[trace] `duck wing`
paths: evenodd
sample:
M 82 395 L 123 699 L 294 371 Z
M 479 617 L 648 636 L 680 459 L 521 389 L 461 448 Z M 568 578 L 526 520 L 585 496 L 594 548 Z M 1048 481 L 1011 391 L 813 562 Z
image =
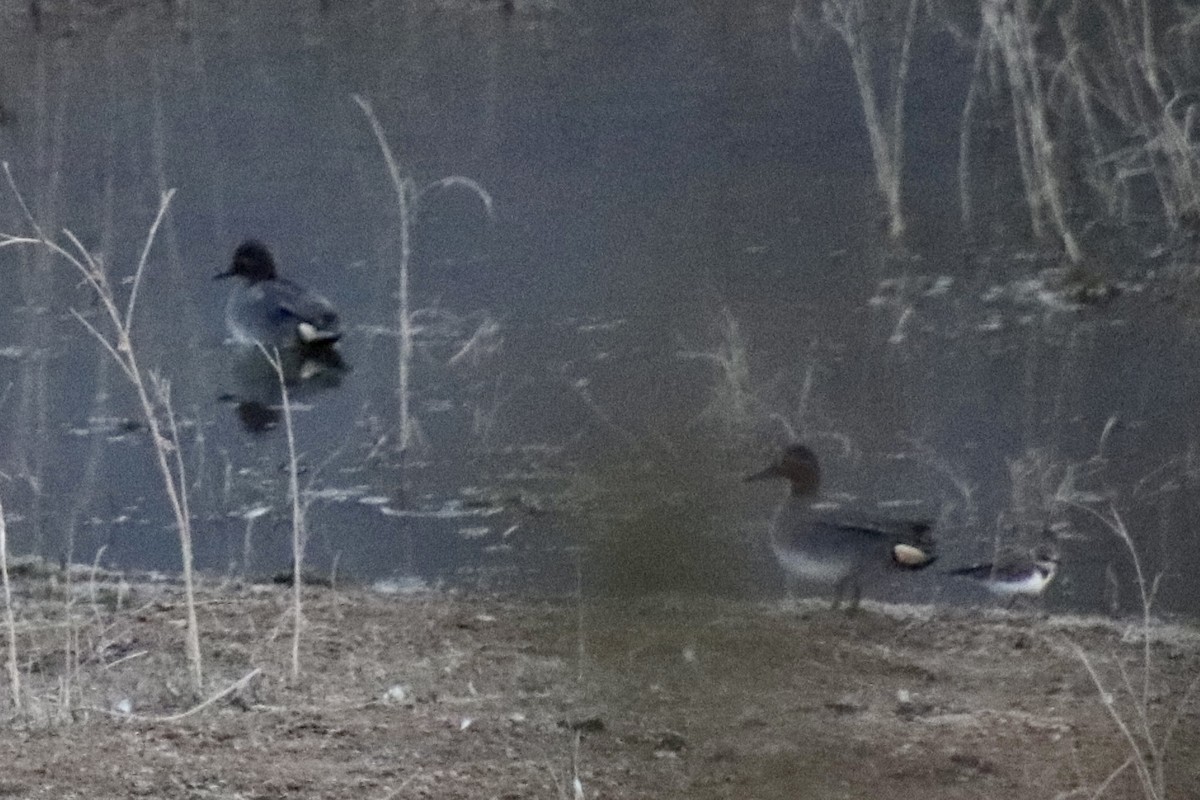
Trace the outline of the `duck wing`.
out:
M 893 565 L 902 569 L 917 570 L 928 566 L 937 560 L 935 543 L 930 533 L 932 526 L 929 522 L 896 520 L 852 520 L 824 516 L 810 520 L 808 537 L 818 537 L 828 541 L 833 540 L 828 546 L 836 548 L 838 540 L 859 542 L 859 547 L 888 555 Z
M 333 335 L 338 333 L 338 316 L 331 303 L 323 297 L 292 282 L 284 279 L 279 279 L 273 282 L 271 289 L 272 297 L 276 308 L 280 314 L 294 319 L 299 323 L 307 323 L 319 330 Z
M 968 577 L 981 580 L 1016 581 L 1028 577 L 1036 568 L 1032 562 L 1022 561 L 1002 561 L 998 563 L 980 563 L 951 570 L 946 574 Z
M 991 578 L 994 573 L 994 565 L 990 563 L 981 563 L 949 570 L 946 574 L 955 576 L 968 577 L 981 580 Z
M 932 534 L 933 522 L 926 520 L 906 520 L 873 518 L 854 514 L 839 513 L 835 515 L 822 515 L 820 523 L 852 534 L 882 537 L 898 543 L 904 543 L 919 546 L 932 546 L 934 542 Z

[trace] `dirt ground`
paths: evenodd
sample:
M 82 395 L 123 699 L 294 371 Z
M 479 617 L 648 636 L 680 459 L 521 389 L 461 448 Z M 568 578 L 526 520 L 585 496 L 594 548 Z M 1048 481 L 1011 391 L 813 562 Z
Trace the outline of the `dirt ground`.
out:
M 206 586 L 199 601 L 206 691 L 190 691 L 183 646 L 184 609 L 179 587 L 164 583 L 117 587 L 79 579 L 68 594 L 60 577 L 18 579 L 15 600 L 23 707 L 0 730 L 0 797 L 45 798 L 666 798 L 1088 798 L 1118 770 L 1103 797 L 1142 797 L 1131 741 L 1141 749 L 1153 781 L 1161 763 L 1170 797 L 1200 797 L 1200 631 L 1159 623 L 1151 638 L 1148 701 L 1142 705 L 1144 640 L 1136 623 L 870 605 L 851 615 L 808 602 L 786 606 L 656 597 L 627 601 L 538 601 L 441 593 L 382 595 L 356 589 L 305 588 L 300 679 L 291 680 L 290 588 L 274 586 Z M 1126 740 L 1079 655 L 1087 657 L 1130 733 Z M 1171 731 L 1166 758 L 1154 759 L 1145 734 L 1158 746 Z

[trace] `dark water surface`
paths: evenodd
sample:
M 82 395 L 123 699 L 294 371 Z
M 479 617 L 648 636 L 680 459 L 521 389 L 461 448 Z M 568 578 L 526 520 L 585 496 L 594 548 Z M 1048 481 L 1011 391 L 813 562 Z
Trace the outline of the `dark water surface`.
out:
M 224 285 L 211 282 L 244 236 L 268 241 L 287 275 L 319 289 L 343 311 L 347 373 L 295 385 L 296 435 L 309 496 L 310 562 L 360 580 L 401 577 L 549 590 L 643 591 L 667 587 L 775 597 L 783 584 L 762 539 L 776 493 L 740 480 L 794 434 L 824 454 L 834 498 L 941 519 L 946 565 L 988 557 L 997 543 L 1027 546 L 1047 524 L 1063 535 L 1064 573 L 1047 598 L 1052 608 L 1135 608 L 1132 562 L 1120 541 L 1090 510 L 1118 509 L 1151 576 L 1161 572 L 1160 609 L 1197 614 L 1196 325 L 1145 276 L 1155 263 L 1098 246 L 1125 291 L 1109 306 L 1074 308 L 1034 279 L 1048 266 L 1017 233 L 981 243 L 958 232 L 955 163 L 958 112 L 970 57 L 937 40 L 914 67 L 908 196 L 914 227 L 909 258 L 885 254 L 866 140 L 849 68 L 834 47 L 802 64 L 789 49 L 789 3 L 546 3 L 506 12 L 493 3 L 202 3 L 175 15 L 162 3 L 46 5 L 38 33 L 23 2 L 0 6 L 0 153 L 44 229 L 69 228 L 121 278 L 131 274 L 163 189 L 178 190 L 151 254 L 135 327 L 141 360 L 170 380 L 188 472 L 200 567 L 259 576 L 288 567 L 290 522 L 282 426 L 252 433 L 253 409 L 277 402 L 270 374 L 223 342 Z M 70 311 L 102 321 L 78 274 L 40 249 L 0 249 L 7 285 L 0 304 L 0 486 L 17 550 L 118 566 L 176 570 L 179 549 L 131 388 Z M 394 193 L 354 92 L 370 98 L 406 173 L 423 182 L 457 174 L 477 180 L 496 200 L 493 219 L 465 189 L 425 194 L 414 240 L 412 289 L 420 325 L 412 401 L 424 439 L 402 474 L 395 446 L 399 226 Z M 925 575 L 909 589 L 918 598 L 970 599 L 955 584 Z M 17 203 L 0 192 L 0 232 L 30 233 Z

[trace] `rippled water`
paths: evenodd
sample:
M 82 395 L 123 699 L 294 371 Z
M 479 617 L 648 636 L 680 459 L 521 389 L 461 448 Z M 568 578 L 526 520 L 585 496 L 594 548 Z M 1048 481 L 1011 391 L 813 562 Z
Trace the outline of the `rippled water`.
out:
M 1134 608 L 1133 571 L 1122 544 L 1091 511 L 1120 510 L 1151 576 L 1161 572 L 1161 608 L 1196 614 L 1196 512 L 1194 326 L 1162 259 L 1113 242 L 1100 264 L 1125 290 L 1109 305 L 1075 307 L 1017 231 L 978 239 L 960 233 L 955 205 L 958 87 L 970 56 L 941 41 L 913 69 L 910 256 L 887 255 L 850 71 L 835 48 L 801 64 L 788 46 L 788 4 L 603 3 L 425 4 L 255 2 L 244 4 L 46 6 L 37 32 L 23 4 L 5 6 L 0 24 L 0 154 L 45 230 L 69 229 L 127 285 L 163 190 L 177 190 L 151 253 L 134 329 L 141 361 L 172 382 L 202 569 L 262 575 L 288 568 L 290 531 L 285 448 L 271 374 L 224 343 L 224 284 L 211 282 L 244 236 L 272 245 L 286 275 L 319 289 L 343 311 L 347 370 L 293 386 L 314 568 L 361 580 L 403 577 L 555 591 L 635 592 L 665 588 L 776 597 L 783 584 L 762 539 L 776 494 L 740 481 L 793 435 L 822 452 L 832 498 L 887 514 L 925 514 L 940 520 L 947 566 L 989 556 L 997 542 L 1021 545 L 1050 523 L 1064 536 L 1064 573 L 1047 600 L 1060 608 Z M 177 569 L 179 559 L 170 516 L 129 385 L 75 317 L 100 322 L 95 300 L 68 265 L 39 248 L 0 250 L 8 285 L 0 315 L 0 487 L 18 551 L 126 567 Z M 402 471 L 396 447 L 398 224 L 395 194 L 354 92 L 371 99 L 405 172 L 422 183 L 453 174 L 473 178 L 495 198 L 494 217 L 461 187 L 424 194 L 414 233 L 412 293 L 419 308 L 412 405 L 423 437 Z M 907 596 L 969 600 L 958 586 L 929 574 L 908 587 Z M 10 192 L 0 193 L 0 231 L 29 234 L 31 228 Z M 997 230 L 1011 224 L 1004 200 L 991 197 Z

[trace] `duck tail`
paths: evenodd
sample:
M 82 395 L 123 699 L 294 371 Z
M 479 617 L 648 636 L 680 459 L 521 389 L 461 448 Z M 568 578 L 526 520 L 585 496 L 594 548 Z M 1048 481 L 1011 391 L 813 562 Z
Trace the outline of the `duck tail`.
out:
M 988 564 L 973 564 L 971 565 L 958 567 L 944 571 L 944 574 L 959 577 L 986 577 L 992 573 L 993 569 L 992 565 Z

